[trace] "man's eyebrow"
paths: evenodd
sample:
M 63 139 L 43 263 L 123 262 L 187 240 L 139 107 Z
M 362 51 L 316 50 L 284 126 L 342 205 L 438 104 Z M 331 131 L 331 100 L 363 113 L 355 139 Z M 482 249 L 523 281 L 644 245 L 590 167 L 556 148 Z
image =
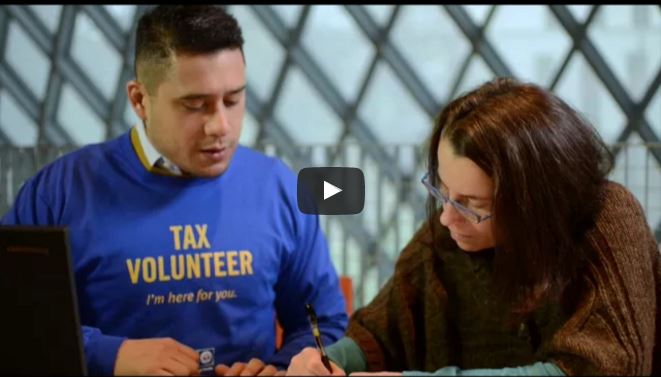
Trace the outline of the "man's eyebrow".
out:
M 236 89 L 229 92 L 227 93 L 230 95 L 238 94 L 239 93 L 245 90 L 245 89 L 247 85 L 245 83 L 244 85 Z
M 464 198 L 482 201 L 486 201 L 490 199 L 491 198 L 477 196 L 473 195 L 459 195 Z M 445 186 L 445 185 L 441 179 L 437 176 L 439 184 Z
M 178 100 L 191 100 L 206 99 L 214 96 L 214 94 L 204 93 L 193 93 L 178 97 Z M 229 95 L 234 95 L 239 93 L 245 90 L 246 86 L 247 85 L 242 86 L 227 93 Z

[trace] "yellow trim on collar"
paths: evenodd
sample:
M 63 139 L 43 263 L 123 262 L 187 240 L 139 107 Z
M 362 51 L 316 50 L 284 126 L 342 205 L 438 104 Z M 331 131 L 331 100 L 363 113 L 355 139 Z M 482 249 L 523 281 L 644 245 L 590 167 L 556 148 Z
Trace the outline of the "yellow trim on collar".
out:
M 148 162 L 147 158 L 142 147 L 140 143 L 137 129 L 134 127 L 131 131 L 131 136 L 130 134 L 132 144 L 137 155 L 138 155 L 139 159 L 143 166 L 146 170 L 151 171 L 152 166 Z
M 156 166 L 150 165 L 140 142 L 138 133 L 137 129 L 134 127 L 132 128 L 130 136 L 133 147 L 139 159 L 143 166 L 147 171 L 161 175 L 180 177 L 178 175 L 174 174 L 163 168 Z

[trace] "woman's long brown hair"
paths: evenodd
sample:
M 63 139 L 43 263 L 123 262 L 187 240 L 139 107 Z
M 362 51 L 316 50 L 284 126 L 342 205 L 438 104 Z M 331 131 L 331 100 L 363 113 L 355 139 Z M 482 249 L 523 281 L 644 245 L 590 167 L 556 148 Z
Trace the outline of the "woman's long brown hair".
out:
M 495 79 L 452 101 L 443 109 L 436 120 L 428 154 L 428 170 L 432 184 L 437 185 L 437 153 L 441 138 L 449 141 L 457 155 L 467 157 L 484 170 L 494 183 L 492 225 L 496 243 L 493 264 L 494 289 L 504 298 L 514 299 L 513 316 L 519 318 L 527 316 L 546 298 L 557 299 L 576 273 L 587 251 L 583 244 L 584 235 L 591 226 L 599 206 L 599 194 L 613 163 L 612 155 L 591 125 L 566 103 L 553 94 L 535 85 L 520 83 L 512 79 Z M 429 222 L 438 222 L 438 204 L 430 197 L 428 204 Z

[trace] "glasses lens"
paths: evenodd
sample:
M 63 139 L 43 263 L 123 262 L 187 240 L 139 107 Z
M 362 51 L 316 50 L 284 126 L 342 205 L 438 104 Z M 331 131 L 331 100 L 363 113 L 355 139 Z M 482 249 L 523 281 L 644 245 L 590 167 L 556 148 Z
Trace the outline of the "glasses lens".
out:
M 479 215 L 478 215 L 469 209 L 455 202 L 451 203 L 463 217 L 470 221 L 474 223 L 478 223 L 479 221 Z
M 479 215 L 466 207 L 456 202 L 452 201 L 430 183 L 428 173 L 423 177 L 422 182 L 430 194 L 438 200 L 444 208 L 445 208 L 448 203 L 452 205 L 462 216 L 468 220 L 473 223 L 479 223 L 480 219 Z

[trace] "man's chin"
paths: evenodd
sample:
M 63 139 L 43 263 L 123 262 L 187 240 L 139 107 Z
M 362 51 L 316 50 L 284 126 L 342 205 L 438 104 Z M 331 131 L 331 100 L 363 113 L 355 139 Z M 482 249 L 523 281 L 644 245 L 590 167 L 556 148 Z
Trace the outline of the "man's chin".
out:
M 215 178 L 221 176 L 227 169 L 229 164 L 224 162 L 224 163 L 215 164 L 215 165 L 207 167 L 201 167 L 193 170 L 189 173 L 193 176 L 203 178 Z
M 234 154 L 230 154 L 227 158 L 212 164 L 208 164 L 208 162 L 204 164 L 199 164 L 188 171 L 192 176 L 206 178 L 215 178 L 220 176 L 225 173 L 228 168 Z

